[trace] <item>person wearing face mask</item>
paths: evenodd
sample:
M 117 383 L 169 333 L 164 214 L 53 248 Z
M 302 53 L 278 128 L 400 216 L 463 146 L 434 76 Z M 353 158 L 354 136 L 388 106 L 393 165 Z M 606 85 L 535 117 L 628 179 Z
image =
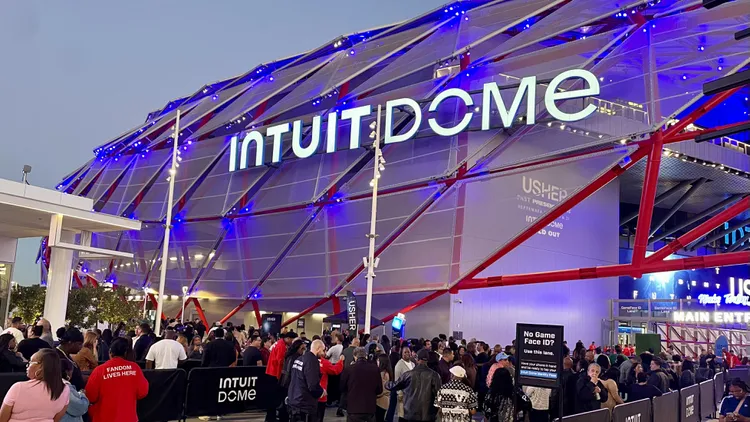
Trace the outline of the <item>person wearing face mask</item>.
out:
M 608 400 L 608 392 L 604 385 L 599 379 L 601 368 L 597 363 L 591 363 L 588 367 L 586 375 L 581 375 L 578 380 L 576 386 L 576 404 L 577 412 L 580 413 L 601 409 L 601 404 Z
M 51 349 L 43 349 L 33 355 L 27 369 L 27 375 L 30 380 L 13 384 L 4 397 L 2 406 L 0 410 L 0 422 L 41 421 L 59 421 L 65 414 L 68 406 L 70 392 L 63 382 L 60 359 L 55 351 Z
M 720 406 L 720 413 L 719 422 L 750 422 L 750 398 L 747 397 L 750 389 L 746 383 L 738 378 L 736 378 L 730 381 L 729 390 L 730 395 L 723 399 Z

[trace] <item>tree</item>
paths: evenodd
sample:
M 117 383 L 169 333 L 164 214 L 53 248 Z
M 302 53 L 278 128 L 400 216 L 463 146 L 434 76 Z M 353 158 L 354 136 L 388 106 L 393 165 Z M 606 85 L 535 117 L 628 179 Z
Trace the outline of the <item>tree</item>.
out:
M 98 297 L 104 289 L 96 287 L 84 286 L 84 287 L 73 289 L 69 292 L 66 315 L 66 319 L 70 325 L 81 327 L 94 326 L 97 318 L 97 307 Z
M 13 315 L 21 317 L 26 324 L 34 324 L 43 315 L 46 289 L 40 285 L 25 286 L 17 285 L 13 287 L 11 294 L 11 303 L 14 307 L 13 311 Z
M 84 286 L 80 288 L 75 288 L 69 291 L 66 314 L 66 319 L 70 325 L 81 327 L 92 327 L 99 321 L 105 321 L 111 324 L 118 324 L 123 321 L 129 329 L 138 323 L 141 316 L 140 304 L 126 300 L 127 290 L 122 287 L 109 288 L 105 287 Z M 38 285 L 30 286 L 15 286 L 11 294 L 11 303 L 14 308 L 13 314 L 21 317 L 27 325 L 35 323 L 43 314 L 46 288 Z
M 128 301 L 125 299 L 128 293 L 126 289 L 122 287 L 116 287 L 112 289 L 103 289 L 99 292 L 96 313 L 96 318 L 101 321 L 105 321 L 116 325 L 123 321 L 128 329 L 136 326 L 141 316 L 141 310 L 139 302 Z

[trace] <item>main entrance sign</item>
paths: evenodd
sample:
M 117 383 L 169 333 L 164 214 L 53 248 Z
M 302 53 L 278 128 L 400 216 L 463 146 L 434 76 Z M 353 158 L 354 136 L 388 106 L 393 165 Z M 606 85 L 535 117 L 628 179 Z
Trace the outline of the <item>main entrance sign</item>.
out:
M 248 132 L 242 141 L 236 136 L 231 139 L 229 167 L 230 172 L 248 168 L 253 162 L 255 166 L 281 162 L 282 137 L 291 131 L 293 154 L 299 158 L 306 158 L 318 151 L 321 141 L 322 116 L 315 116 L 312 121 L 312 131 L 309 145 L 302 146 L 303 121 L 299 120 L 268 127 L 265 136 L 258 131 Z M 597 107 L 593 104 L 589 104 L 573 114 L 561 110 L 555 101 L 596 96 L 600 93 L 599 81 L 591 72 L 580 69 L 573 69 L 561 73 L 551 80 L 545 91 L 544 102 L 547 112 L 555 119 L 562 122 L 570 122 L 582 120 L 595 112 Z M 525 96 L 526 100 L 526 125 L 535 125 L 537 76 L 529 76 L 521 79 L 510 106 L 506 105 L 500 93 L 500 88 L 496 82 L 484 83 L 482 91 L 481 130 L 489 130 L 492 125 L 492 111 L 496 110 L 503 127 L 511 127 Z M 410 98 L 400 98 L 385 102 L 384 144 L 404 142 L 414 137 L 420 128 L 423 119 L 422 110 L 418 102 Z M 431 102 L 428 108 L 428 113 L 435 113 L 445 99 L 456 98 L 466 104 L 466 113 L 456 125 L 451 127 L 442 126 L 434 117 L 429 117 L 427 121 L 431 130 L 438 136 L 453 136 L 467 129 L 476 111 L 474 100 L 468 92 L 459 88 L 451 88 L 439 93 Z M 373 105 L 365 105 L 341 111 L 341 121 L 350 121 L 349 149 L 360 148 L 361 121 L 373 113 Z M 402 109 L 409 108 L 414 115 L 412 126 L 402 133 L 393 134 L 393 111 L 397 108 Z M 325 153 L 336 152 L 337 138 L 338 113 L 328 113 L 325 146 Z M 585 88 L 576 90 L 560 90 L 559 86 L 569 79 L 583 79 Z M 266 156 L 265 138 L 273 138 L 270 161 Z M 255 143 L 255 157 L 248 157 L 250 146 Z

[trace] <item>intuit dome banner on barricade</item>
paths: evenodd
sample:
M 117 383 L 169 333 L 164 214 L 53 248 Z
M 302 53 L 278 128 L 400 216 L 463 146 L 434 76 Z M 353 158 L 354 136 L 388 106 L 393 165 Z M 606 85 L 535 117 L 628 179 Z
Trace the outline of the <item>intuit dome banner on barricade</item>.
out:
M 186 405 L 186 412 L 187 416 L 221 415 L 244 412 L 248 410 L 264 408 L 274 400 L 273 395 L 276 391 L 277 379 L 265 374 L 265 367 L 229 367 L 227 368 L 194 368 L 189 372 Z

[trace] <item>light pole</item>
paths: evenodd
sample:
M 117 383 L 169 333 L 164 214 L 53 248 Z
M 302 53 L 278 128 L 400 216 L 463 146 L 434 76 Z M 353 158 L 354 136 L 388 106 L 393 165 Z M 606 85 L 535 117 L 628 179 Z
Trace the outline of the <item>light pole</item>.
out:
M 373 139 L 374 155 L 374 161 L 373 178 L 369 184 L 373 188 L 372 195 L 372 200 L 370 230 L 367 236 L 369 240 L 369 249 L 368 256 L 363 258 L 364 263 L 367 270 L 366 277 L 367 285 L 364 327 L 364 333 L 369 334 L 370 332 L 372 311 L 372 297 L 373 283 L 375 276 L 375 268 L 377 268 L 379 259 L 375 257 L 375 241 L 377 236 L 376 231 L 377 205 L 379 179 L 384 168 L 385 161 L 382 155 L 380 148 L 381 105 L 378 105 L 376 121 L 371 123 L 369 128 L 373 130 L 369 137 Z
M 177 167 L 179 167 L 178 160 L 178 150 L 180 127 L 180 110 L 176 110 L 176 118 L 174 128 L 171 167 L 169 171 L 169 182 L 168 199 L 166 219 L 164 228 L 165 230 L 163 243 L 162 260 L 160 275 L 156 315 L 155 332 L 156 336 L 160 336 L 161 326 L 161 316 L 163 312 L 164 289 L 169 255 L 169 246 L 170 234 L 172 223 L 172 216 L 174 189 Z
M 186 302 L 188 295 L 188 287 L 183 285 L 182 290 L 183 294 L 182 299 L 182 304 L 181 321 L 185 321 L 185 310 Z

